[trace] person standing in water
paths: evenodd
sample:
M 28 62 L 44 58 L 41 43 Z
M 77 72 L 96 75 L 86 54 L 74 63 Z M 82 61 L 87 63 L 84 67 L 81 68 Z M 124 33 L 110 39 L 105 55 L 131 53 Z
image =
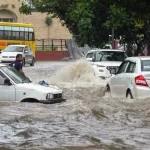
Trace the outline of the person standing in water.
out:
M 16 60 L 10 65 L 12 66 L 16 69 L 23 75 L 25 76 L 25 75 L 22 68 L 23 67 L 22 60 L 23 59 L 21 54 L 17 54 L 16 56 Z

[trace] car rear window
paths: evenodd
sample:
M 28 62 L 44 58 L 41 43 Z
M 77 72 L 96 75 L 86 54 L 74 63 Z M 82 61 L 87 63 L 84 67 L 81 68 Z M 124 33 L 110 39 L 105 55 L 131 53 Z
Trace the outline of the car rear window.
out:
M 141 63 L 141 70 L 144 71 L 150 71 L 150 60 L 142 60 Z

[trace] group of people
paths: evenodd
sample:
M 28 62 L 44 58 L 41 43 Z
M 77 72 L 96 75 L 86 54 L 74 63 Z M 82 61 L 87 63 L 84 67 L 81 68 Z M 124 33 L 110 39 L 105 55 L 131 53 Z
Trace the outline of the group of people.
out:
M 10 64 L 12 66 L 16 69 L 23 75 L 25 76 L 25 75 L 22 68 L 23 68 L 23 58 L 21 54 L 17 54 L 16 56 L 16 60 Z
M 150 56 L 149 52 L 147 52 L 149 51 L 145 49 L 145 51 L 144 49 L 142 53 L 140 52 L 141 53 L 137 53 L 134 49 L 129 52 L 127 52 L 127 53 L 129 57 L 140 56 Z

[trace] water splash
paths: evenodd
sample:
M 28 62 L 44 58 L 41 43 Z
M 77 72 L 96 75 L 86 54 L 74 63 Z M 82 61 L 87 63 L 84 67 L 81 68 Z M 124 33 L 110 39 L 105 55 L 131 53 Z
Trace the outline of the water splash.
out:
M 51 77 L 49 81 L 50 84 L 64 84 L 70 87 L 70 86 L 81 87 L 87 87 L 97 85 L 101 85 L 101 86 L 105 85 L 105 81 L 101 79 L 98 77 L 94 76 L 94 72 L 91 63 L 84 59 L 80 59 L 62 68 L 55 73 L 54 77 Z

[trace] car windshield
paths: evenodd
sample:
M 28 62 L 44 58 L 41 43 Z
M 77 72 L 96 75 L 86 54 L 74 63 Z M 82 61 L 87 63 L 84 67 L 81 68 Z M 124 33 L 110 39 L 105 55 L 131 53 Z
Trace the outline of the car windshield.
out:
M 24 47 L 16 46 L 9 46 L 5 48 L 4 51 L 5 52 L 23 52 Z
M 120 52 L 116 50 L 117 51 L 106 51 L 96 52 L 96 56 L 95 60 L 96 62 L 103 61 L 121 61 L 121 62 L 125 60 L 127 57 L 126 53 L 124 52 Z
M 142 60 L 141 63 L 141 70 L 144 71 L 150 71 L 150 60 Z
M 11 78 L 16 84 L 23 83 L 29 83 L 32 82 L 28 79 L 30 78 L 28 78 L 23 75 L 17 70 L 13 67 L 9 66 L 4 66 L 0 68 L 2 69 L 1 70 Z

